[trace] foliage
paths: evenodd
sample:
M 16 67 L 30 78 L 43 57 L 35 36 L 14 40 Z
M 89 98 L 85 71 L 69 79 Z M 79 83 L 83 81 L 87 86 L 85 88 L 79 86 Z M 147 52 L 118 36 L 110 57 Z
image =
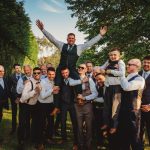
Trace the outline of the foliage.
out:
M 65 0 L 65 1 L 68 5 L 68 9 L 72 10 L 73 12 L 72 17 L 77 17 L 78 19 L 76 26 L 78 27 L 81 32 L 82 30 L 85 34 L 89 34 L 90 35 L 86 38 L 89 39 L 96 35 L 99 31 L 98 31 L 100 26 L 107 25 L 108 27 L 108 32 L 104 39 L 99 42 L 98 45 L 100 45 L 104 43 L 107 43 L 107 47 L 103 49 L 106 50 L 107 48 L 107 52 L 101 52 L 100 51 L 99 57 L 102 57 L 101 55 L 107 55 L 107 53 L 112 47 L 120 47 L 124 53 L 125 59 L 126 60 L 134 57 L 141 58 L 150 53 L 150 1 L 148 0 L 91 0 Z M 102 58 L 106 58 L 106 56 L 105 56 Z
M 7 70 L 7 72 L 10 72 L 13 64 L 16 63 L 18 63 L 23 64 L 24 62 L 25 57 L 28 57 L 28 63 L 31 58 L 31 63 L 32 61 L 33 59 L 35 64 L 37 57 L 37 45 L 34 37 L 30 30 L 30 20 L 23 7 L 23 2 L 16 2 L 16 0 L 4 1 L 6 0 L 1 0 L 0 3 L 0 17 L 1 15 L 0 24 L 0 53 L 1 51 L 0 59 L 0 63 L 4 65 Z M 31 53 L 32 50 L 32 55 Z

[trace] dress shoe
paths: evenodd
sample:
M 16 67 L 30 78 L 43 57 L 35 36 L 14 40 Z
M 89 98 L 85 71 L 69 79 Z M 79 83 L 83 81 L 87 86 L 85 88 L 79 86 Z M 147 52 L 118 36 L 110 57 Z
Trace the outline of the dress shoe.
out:
M 54 108 L 54 109 L 50 115 L 53 116 L 57 114 L 58 113 L 60 113 L 60 109 L 58 108 Z
M 117 130 L 116 128 L 111 128 L 109 132 L 111 134 L 115 134 Z
M 73 150 L 78 150 L 78 147 L 75 143 L 73 146 Z
M 61 140 L 56 143 L 60 145 L 61 145 L 67 142 L 65 141 L 67 140 Z
M 47 143 L 51 145 L 53 145 L 57 143 L 52 139 L 47 139 Z

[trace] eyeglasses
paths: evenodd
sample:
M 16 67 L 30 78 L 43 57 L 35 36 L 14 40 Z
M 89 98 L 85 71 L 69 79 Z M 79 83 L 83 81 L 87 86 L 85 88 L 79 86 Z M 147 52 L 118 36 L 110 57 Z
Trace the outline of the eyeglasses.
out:
M 39 75 L 42 73 L 40 72 L 33 72 L 34 75 L 37 75 L 35 74 Z
M 136 64 L 132 64 L 128 63 L 127 66 L 138 66 Z
M 82 69 L 82 70 L 86 68 L 79 66 L 78 65 L 78 69 Z

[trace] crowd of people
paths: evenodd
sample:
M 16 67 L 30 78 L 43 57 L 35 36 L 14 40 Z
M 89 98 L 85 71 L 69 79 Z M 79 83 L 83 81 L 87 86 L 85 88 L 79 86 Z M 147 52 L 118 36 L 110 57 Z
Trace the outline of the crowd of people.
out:
M 0 64 L 0 123 L 3 115 L 3 108 L 8 108 L 8 97 L 11 101 L 12 117 L 12 129 L 10 134 L 17 132 L 18 146 L 20 150 L 24 148 L 26 140 L 30 138 L 32 142 L 37 150 L 44 150 L 45 143 L 52 144 L 65 144 L 67 141 L 66 123 L 68 118 L 66 113 L 69 112 L 73 131 L 73 150 L 93 150 L 93 140 L 95 136 L 97 149 L 124 150 L 144 150 L 144 139 L 145 127 L 147 132 L 149 143 L 150 145 L 150 60 L 150 56 L 144 57 L 141 64 L 141 60 L 135 58 L 129 60 L 126 65 L 121 58 L 120 49 L 116 48 L 111 49 L 108 54 L 108 59 L 102 66 L 96 66 L 90 61 L 80 64 L 76 68 L 76 63 L 82 51 L 96 43 L 104 36 L 107 31 L 107 27 L 102 27 L 99 34 L 91 40 L 84 44 L 76 45 L 75 42 L 75 36 L 73 33 L 69 33 L 67 37 L 67 44 L 64 43 L 57 40 L 49 33 L 45 30 L 42 21 L 37 20 L 37 25 L 44 34 L 61 52 L 61 56 L 60 63 L 56 70 L 51 64 L 43 65 L 33 68 L 29 65 L 23 66 L 23 74 L 21 71 L 21 66 L 18 64 L 14 64 L 14 73 L 5 79 L 4 72 L 5 72 L 4 67 Z M 61 139 L 56 143 L 53 136 L 58 134 L 59 123 L 61 130 Z M 18 126 L 17 123 L 17 105 L 19 105 Z M 108 147 L 105 147 L 105 141 L 108 140 Z

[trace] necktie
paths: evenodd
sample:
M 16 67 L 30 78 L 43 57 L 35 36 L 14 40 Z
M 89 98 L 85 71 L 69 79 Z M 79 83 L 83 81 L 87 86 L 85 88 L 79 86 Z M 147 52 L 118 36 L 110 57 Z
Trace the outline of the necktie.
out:
M 4 82 L 2 78 L 0 80 L 0 84 L 4 90 Z
M 71 45 L 69 45 L 68 52 L 71 51 L 73 46 Z
M 17 80 L 21 79 L 20 78 L 19 74 L 17 77 Z
M 147 77 L 147 72 L 144 72 L 143 77 L 145 80 Z
M 64 80 L 66 85 L 68 84 L 68 79 L 66 79 Z

